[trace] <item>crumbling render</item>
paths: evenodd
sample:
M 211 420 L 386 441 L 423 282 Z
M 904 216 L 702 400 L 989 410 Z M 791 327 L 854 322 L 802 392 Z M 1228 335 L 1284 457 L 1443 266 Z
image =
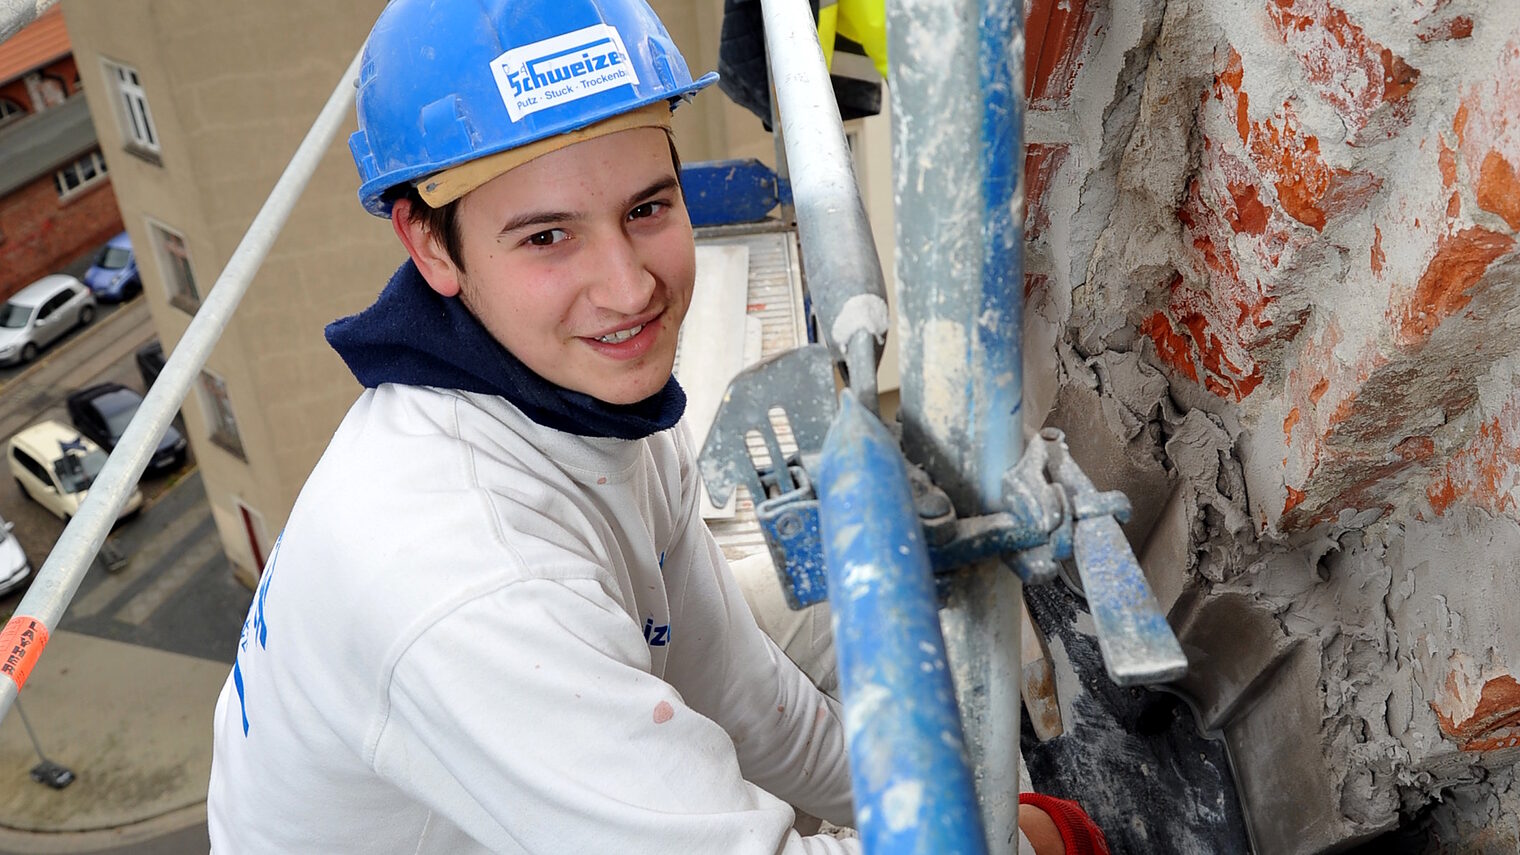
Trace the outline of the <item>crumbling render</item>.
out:
M 1031 385 L 1029 413 L 1063 429 L 1100 488 L 1127 490 L 1137 509 L 1126 530 L 1195 667 L 1183 685 L 1203 726 L 1226 739 L 1260 852 L 1319 852 L 1396 831 L 1420 831 L 1441 851 L 1520 852 L 1515 765 L 1520 755 L 1520 451 L 1520 88 L 1520 19 L 1504 6 L 1466 0 L 1073 0 L 1070 15 L 1092 23 L 1070 46 L 1072 77 L 1064 98 L 1031 101 L 1030 191 L 1030 342 L 1052 345 L 1026 373 L 1058 379 Z

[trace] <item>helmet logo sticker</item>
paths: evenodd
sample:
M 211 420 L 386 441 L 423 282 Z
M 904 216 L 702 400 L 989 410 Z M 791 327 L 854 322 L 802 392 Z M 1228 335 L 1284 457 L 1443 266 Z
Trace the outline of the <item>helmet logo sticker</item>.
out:
M 535 112 L 619 86 L 638 84 L 638 79 L 618 31 L 612 26 L 599 24 L 508 50 L 492 61 L 491 66 L 496 83 L 512 121 L 516 122 Z

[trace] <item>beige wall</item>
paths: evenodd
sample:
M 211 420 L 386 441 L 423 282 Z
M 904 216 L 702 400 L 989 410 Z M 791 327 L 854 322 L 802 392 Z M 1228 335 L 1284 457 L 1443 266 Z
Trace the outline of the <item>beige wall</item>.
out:
M 169 301 L 158 259 L 150 249 L 149 219 L 168 225 L 185 236 L 199 289 L 204 298 L 376 17 L 384 0 L 328 0 L 319 4 L 274 0 L 252 4 L 225 0 L 65 0 L 63 5 L 87 93 L 109 93 L 100 56 L 136 67 L 149 101 L 163 154 L 156 164 L 126 152 L 110 100 L 92 97 L 91 107 L 129 231 L 143 259 L 146 298 L 166 351 L 183 335 L 191 316 Z M 186 399 L 185 416 L 221 536 L 232 562 L 247 574 L 255 568 L 237 505 L 244 504 L 263 519 L 265 552 L 359 387 L 321 335 L 326 323 L 367 306 L 403 256 L 385 221 L 364 214 L 356 202 L 358 180 L 346 148 L 351 119 L 331 146 L 206 366 L 227 382 L 247 461 L 210 442 L 198 384 Z M 676 136 L 687 161 L 751 156 L 774 163 L 773 144 L 757 118 L 733 104 L 714 87 L 675 115 Z M 716 69 L 722 0 L 654 0 L 695 75 Z M 866 194 L 872 211 L 890 210 L 890 185 L 879 171 L 890 153 L 885 120 L 877 119 L 861 135 L 862 166 L 882 190 Z
M 70 0 L 63 4 L 87 93 L 109 92 L 99 56 L 135 66 L 149 101 L 161 147 L 161 165 L 127 153 L 109 100 L 91 97 L 91 109 L 118 192 L 124 219 L 143 260 L 146 298 L 166 351 L 183 335 L 191 316 L 169 302 L 160 265 L 150 243 L 149 218 L 185 235 L 198 287 L 204 298 L 368 30 L 383 0 L 305 4 L 284 0 L 254 4 L 184 0 Z M 247 461 L 208 441 L 206 417 L 197 384 L 186 399 L 185 416 L 220 534 L 231 560 L 245 572 L 254 565 L 238 506 L 240 501 L 262 518 L 266 554 L 300 487 L 359 387 L 321 337 L 324 323 L 367 305 L 401 257 L 386 223 L 364 214 L 355 201 L 357 178 L 345 146 L 352 121 L 332 146 L 205 367 L 227 382 Z

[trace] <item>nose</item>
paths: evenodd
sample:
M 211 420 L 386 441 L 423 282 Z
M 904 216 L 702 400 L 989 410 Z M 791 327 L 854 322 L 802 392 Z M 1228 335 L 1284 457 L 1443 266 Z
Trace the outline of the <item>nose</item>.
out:
M 624 315 L 634 315 L 647 308 L 657 287 L 657 281 L 638 249 L 625 233 L 608 240 L 604 253 L 602 272 L 591 289 L 591 298 L 599 309 Z

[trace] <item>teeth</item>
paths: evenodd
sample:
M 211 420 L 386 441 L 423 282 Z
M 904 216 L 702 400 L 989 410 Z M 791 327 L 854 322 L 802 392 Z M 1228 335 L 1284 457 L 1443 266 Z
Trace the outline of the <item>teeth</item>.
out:
M 605 343 L 614 344 L 626 341 L 641 332 L 644 327 L 642 324 L 637 326 L 597 338 L 597 340 Z

